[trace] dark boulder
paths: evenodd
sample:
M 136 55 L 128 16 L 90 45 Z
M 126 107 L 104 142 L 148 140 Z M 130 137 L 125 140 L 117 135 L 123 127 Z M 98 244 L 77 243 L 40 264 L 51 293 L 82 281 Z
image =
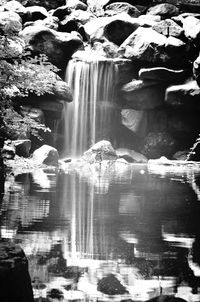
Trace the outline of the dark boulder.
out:
M 194 60 L 193 67 L 193 73 L 199 87 L 200 87 L 200 57 L 199 55 L 195 61 Z
M 0 301 L 3 302 L 34 302 L 30 276 L 28 270 L 28 261 L 23 251 L 20 247 L 13 244 L 5 242 L 0 242 L 0 281 L 1 285 L 0 296 Z
M 24 23 L 30 21 L 42 20 L 48 17 L 49 16 L 47 11 L 44 7 L 38 6 L 31 6 L 26 8 L 26 12 L 27 13 L 23 14 L 23 21 Z
M 103 292 L 104 294 L 111 295 L 122 295 L 128 293 L 127 289 L 126 289 L 116 277 L 115 275 L 111 274 L 109 274 L 109 275 L 105 277 L 98 281 L 97 288 L 97 290 Z
M 19 34 L 26 42 L 27 46 L 31 47 L 34 54 L 38 54 L 42 53 L 46 54 L 50 61 L 55 65 L 64 70 L 67 62 L 71 57 L 76 50 L 81 47 L 83 43 L 80 37 L 77 32 L 69 33 L 63 33 L 52 30 L 46 27 L 32 26 L 28 26 Z
M 179 83 L 186 79 L 187 73 L 187 71 L 182 69 L 178 70 L 175 70 L 162 67 L 155 67 L 151 68 L 143 68 L 139 70 L 139 78 L 142 80 L 151 80 L 159 82 L 175 83 Z
M 152 159 L 159 158 L 162 156 L 166 156 L 167 158 L 171 158 L 174 153 L 176 152 L 176 142 L 175 140 L 169 133 L 165 132 L 150 132 L 146 137 L 144 140 L 144 145 L 141 151 L 148 159 Z

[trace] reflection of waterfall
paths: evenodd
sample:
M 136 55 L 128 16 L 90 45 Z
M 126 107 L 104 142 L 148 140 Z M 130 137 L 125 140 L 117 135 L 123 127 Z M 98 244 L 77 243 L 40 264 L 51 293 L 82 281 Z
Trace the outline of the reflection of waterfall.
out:
M 113 115 L 112 118 L 112 122 L 111 124 L 112 104 L 116 74 L 116 68 L 112 60 L 102 61 L 82 61 L 74 59 L 69 62 L 66 72 L 66 81 L 72 89 L 73 95 L 73 102 L 69 104 L 65 104 L 64 114 L 65 126 L 65 138 L 64 155 L 68 155 L 79 156 L 94 143 L 101 139 L 110 139 L 111 127 L 113 123 Z

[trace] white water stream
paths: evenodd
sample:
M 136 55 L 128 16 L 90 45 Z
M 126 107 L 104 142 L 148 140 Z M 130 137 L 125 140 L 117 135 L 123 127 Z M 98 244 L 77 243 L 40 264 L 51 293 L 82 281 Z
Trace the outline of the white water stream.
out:
M 66 81 L 72 90 L 73 96 L 73 102 L 71 103 L 65 104 L 64 113 L 65 129 L 64 156 L 69 156 L 78 157 L 92 145 L 102 139 L 110 139 L 112 124 L 113 102 L 116 78 L 117 74 L 117 68 L 112 60 L 100 60 L 92 58 L 92 60 L 85 60 L 73 59 L 69 61 L 66 73 Z

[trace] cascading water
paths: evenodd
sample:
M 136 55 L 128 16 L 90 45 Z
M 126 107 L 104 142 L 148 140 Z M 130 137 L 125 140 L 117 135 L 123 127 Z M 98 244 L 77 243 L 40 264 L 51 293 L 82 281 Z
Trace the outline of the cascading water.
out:
M 73 96 L 73 102 L 65 105 L 64 112 L 65 129 L 64 156 L 69 156 L 78 157 L 92 145 L 99 140 L 106 139 L 111 139 L 113 116 L 111 116 L 113 112 L 113 105 L 114 91 L 117 73 L 117 68 L 112 60 L 100 60 L 96 59 L 88 60 L 81 60 L 76 58 L 69 61 L 66 73 L 66 81 L 72 90 Z

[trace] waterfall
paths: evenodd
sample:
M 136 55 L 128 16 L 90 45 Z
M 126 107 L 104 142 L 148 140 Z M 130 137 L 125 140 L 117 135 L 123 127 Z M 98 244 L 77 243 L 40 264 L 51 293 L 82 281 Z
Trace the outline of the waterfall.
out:
M 73 59 L 69 61 L 66 72 L 66 77 L 65 79 L 72 91 L 73 95 L 73 102 L 71 103 L 65 104 L 64 113 L 65 133 L 64 152 L 64 156 L 70 156 L 77 157 L 82 155 L 88 148 L 99 140 L 106 139 L 111 139 L 112 131 L 112 119 L 115 82 L 117 73 L 117 68 L 112 60 L 85 60 Z

